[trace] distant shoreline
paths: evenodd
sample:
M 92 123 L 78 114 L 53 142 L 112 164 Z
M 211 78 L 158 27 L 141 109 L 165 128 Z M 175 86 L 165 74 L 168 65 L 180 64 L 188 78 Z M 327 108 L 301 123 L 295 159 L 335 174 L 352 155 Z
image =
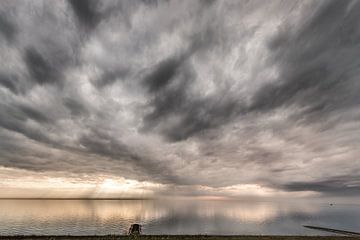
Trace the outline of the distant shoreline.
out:
M 153 198 L 0 198 L 0 202 L 2 200 L 156 200 Z
M 47 236 L 33 236 L 0 236 L 0 240 L 63 240 L 68 239 L 77 240 L 75 239 L 84 240 L 121 240 L 134 239 L 138 240 L 142 239 L 147 240 L 192 240 L 198 239 L 205 240 L 314 240 L 318 239 L 325 240 L 335 240 L 356 239 L 360 239 L 359 237 L 343 236 L 295 236 L 291 235 L 287 236 L 267 235 L 231 235 L 227 236 L 221 235 L 142 235 L 138 236 L 116 235 L 100 235 L 78 236 L 67 235 Z

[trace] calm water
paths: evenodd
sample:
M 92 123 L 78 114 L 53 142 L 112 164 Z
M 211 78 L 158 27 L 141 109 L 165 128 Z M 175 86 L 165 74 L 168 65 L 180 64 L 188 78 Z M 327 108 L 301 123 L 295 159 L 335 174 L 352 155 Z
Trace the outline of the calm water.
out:
M 30 235 L 34 234 L 47 235 L 73 234 L 78 235 L 124 234 L 132 223 L 142 223 L 144 234 L 221 234 L 225 235 L 234 234 L 270 234 L 291 235 L 295 234 L 310 235 L 320 235 L 327 234 L 303 228 L 302 225 L 312 225 L 329 227 L 355 231 L 360 230 L 360 205 L 337 205 L 331 206 L 327 204 L 309 203 L 244 202 L 230 201 L 178 200 L 174 201 L 156 200 L 0 200 L 0 235 Z

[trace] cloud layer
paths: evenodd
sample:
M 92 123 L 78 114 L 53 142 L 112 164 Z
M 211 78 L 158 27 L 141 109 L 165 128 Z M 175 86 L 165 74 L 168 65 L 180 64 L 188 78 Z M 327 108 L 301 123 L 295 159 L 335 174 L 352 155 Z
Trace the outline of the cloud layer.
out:
M 359 71 L 360 1 L 276 1 L 96 1 L 92 0 L 46 1 L 25 1 L 21 4 L 10 0 L 0 2 L 0 163 L 3 179 L 12 179 L 4 169 L 25 170 L 34 176 L 40 173 L 50 177 L 77 175 L 78 182 L 104 175 L 163 185 L 159 195 L 173 190 L 186 195 L 227 194 L 228 189 L 237 189 L 240 196 L 245 186 L 254 186 L 278 193 L 312 192 L 321 195 L 360 196 L 360 124 Z

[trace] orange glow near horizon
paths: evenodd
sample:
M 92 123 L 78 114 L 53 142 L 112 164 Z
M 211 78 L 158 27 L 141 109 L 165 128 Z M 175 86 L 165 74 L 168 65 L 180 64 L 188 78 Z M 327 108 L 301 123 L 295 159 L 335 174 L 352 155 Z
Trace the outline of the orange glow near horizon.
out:
M 212 200 L 219 200 L 231 198 L 252 197 L 287 197 L 290 193 L 254 184 L 240 184 L 224 187 L 217 188 L 199 185 L 189 186 L 181 186 L 178 188 L 173 185 L 127 179 L 123 177 L 106 175 L 78 175 L 68 176 L 57 173 L 38 173 L 30 171 L 0 167 L 0 177 L 2 180 L 0 184 L 1 191 L 0 198 L 120 198 L 138 198 L 179 197 L 184 196 L 200 198 Z M 296 197 L 316 196 L 315 192 L 300 192 L 296 193 L 291 193 L 291 196 Z
M 158 184 L 149 182 L 142 182 L 134 180 L 129 180 L 122 177 L 98 175 L 92 176 L 88 176 L 84 178 L 45 175 L 44 173 L 35 173 L 30 171 L 6 168 L 0 168 L 0 176 L 2 179 L 0 186 L 2 190 L 0 193 L 0 198 L 140 198 L 153 196 L 154 191 L 152 190 L 162 186 Z

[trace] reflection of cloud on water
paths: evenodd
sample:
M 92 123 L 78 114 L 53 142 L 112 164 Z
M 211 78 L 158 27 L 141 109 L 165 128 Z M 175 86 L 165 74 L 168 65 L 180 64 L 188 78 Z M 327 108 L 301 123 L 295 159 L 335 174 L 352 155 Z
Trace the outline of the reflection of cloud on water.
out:
M 118 218 L 127 219 L 136 222 L 147 222 L 152 220 L 161 218 L 169 214 L 167 210 L 168 209 L 156 207 L 153 200 L 111 200 L 107 201 L 99 201 L 94 204 L 94 208 L 97 215 L 101 220 L 107 221 L 113 219 L 120 219 Z
M 169 203 L 165 201 L 161 204 L 165 205 L 168 204 L 167 208 L 171 208 L 172 214 L 179 215 L 195 215 L 202 218 L 215 218 L 220 216 L 235 221 L 259 223 L 269 221 L 280 216 L 297 214 L 301 212 L 302 214 L 311 215 L 318 213 L 319 209 L 314 205 L 304 202 L 300 202 L 292 204 L 287 203 L 275 202 L 244 201 L 218 200 L 189 200 L 176 200 Z
M 314 207 L 309 206 L 305 204 L 301 206 L 295 205 L 290 206 L 286 204 L 276 203 L 262 202 L 257 204 L 252 203 L 234 204 L 226 205 L 226 208 L 220 210 L 224 216 L 231 219 L 238 220 L 244 222 L 265 222 L 283 215 L 290 215 L 299 212 L 310 215 L 315 214 L 318 210 Z
M 278 208 L 273 205 L 268 204 L 264 203 L 250 204 L 249 203 L 235 204 L 228 203 L 224 205 L 218 204 L 212 209 L 216 211 L 209 211 L 209 209 L 201 209 L 199 215 L 202 216 L 206 215 L 210 217 L 213 217 L 217 215 L 222 215 L 227 218 L 243 222 L 263 222 L 276 217 L 278 214 Z
M 245 222 L 264 222 L 282 215 L 287 215 L 299 212 L 307 214 L 315 214 L 318 210 L 315 205 L 303 204 L 286 204 L 270 202 L 250 202 L 228 201 L 214 200 L 210 201 L 202 200 L 192 200 L 189 199 L 185 200 L 100 200 L 31 200 L 2 200 L 0 208 L 1 210 L 0 214 L 2 219 L 9 218 L 18 220 L 29 218 L 52 220 L 63 219 L 85 219 L 94 218 L 105 222 L 110 220 L 125 219 L 131 221 L 147 222 L 166 217 L 170 215 L 193 215 L 204 218 L 213 218 L 217 216 L 222 216 L 233 220 Z
M 97 219 L 100 221 L 105 222 L 111 220 L 148 221 L 154 218 L 156 219 L 166 215 L 165 209 L 155 208 L 153 202 L 149 200 L 103 200 L 99 201 L 95 200 L 1 200 L 0 211 L 1 220 L 10 219 L 17 221 L 27 221 L 32 219 L 48 221 L 54 221 L 61 220 L 65 221 L 71 219 Z
M 137 222 L 144 225 L 144 231 L 149 234 L 162 233 L 186 233 L 190 234 L 205 233 L 233 234 L 238 233 L 253 233 L 248 229 L 257 229 L 261 226 L 269 226 L 275 223 L 285 226 L 288 219 L 296 218 L 295 221 L 300 221 L 297 216 L 301 216 L 303 219 L 312 216 L 318 215 L 320 210 L 318 205 L 312 205 L 304 203 L 291 203 L 244 201 L 220 200 L 203 200 L 187 198 L 189 199 L 155 200 L 1 200 L 0 209 L 0 232 L 15 226 L 21 231 L 28 226 L 38 226 L 40 231 L 47 231 L 53 229 L 69 231 L 77 231 L 81 230 L 88 234 L 87 229 L 95 229 L 103 234 L 116 233 L 123 233 L 132 223 Z

